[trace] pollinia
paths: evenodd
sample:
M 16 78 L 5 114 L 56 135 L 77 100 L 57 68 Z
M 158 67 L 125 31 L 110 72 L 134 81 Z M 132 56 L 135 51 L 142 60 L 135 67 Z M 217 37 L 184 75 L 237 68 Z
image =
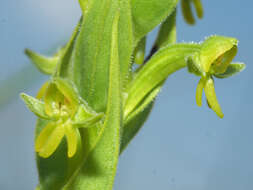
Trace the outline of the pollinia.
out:
M 210 36 L 200 43 L 176 43 L 176 16 L 178 0 L 79 0 L 82 15 L 68 43 L 57 51 L 52 57 L 43 56 L 27 49 L 26 54 L 41 72 L 50 76 L 49 80 L 42 86 L 35 98 L 24 94 L 20 95 L 29 109 L 38 116 L 35 132 L 35 148 L 39 179 L 38 190 L 112 190 L 119 156 L 143 125 L 154 105 L 155 99 L 168 76 L 181 69 L 187 68 L 190 73 L 200 78 L 196 90 L 196 101 L 198 106 L 202 106 L 202 95 L 204 91 L 209 106 L 220 118 L 224 117 L 216 96 L 214 86 L 214 78 L 220 79 L 229 77 L 243 70 L 245 66 L 241 63 L 231 63 L 237 51 L 238 39 L 221 36 Z M 180 5 L 186 22 L 194 25 L 193 6 L 199 19 L 203 17 L 203 11 L 201 0 L 181 0 Z M 148 33 L 160 24 L 160 30 L 151 52 L 146 56 L 145 44 Z

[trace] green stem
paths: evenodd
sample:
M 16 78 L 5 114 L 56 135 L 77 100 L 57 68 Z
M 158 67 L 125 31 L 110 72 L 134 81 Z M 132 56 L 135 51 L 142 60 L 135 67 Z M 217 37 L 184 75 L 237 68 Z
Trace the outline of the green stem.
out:
M 125 103 L 124 114 L 125 119 L 141 102 L 153 89 L 159 85 L 171 74 L 182 68 L 186 67 L 187 62 L 187 58 L 195 52 L 199 50 L 199 44 L 178 44 L 176 45 L 172 45 L 165 48 L 161 50 L 151 58 L 136 76 L 127 89 L 128 97 Z

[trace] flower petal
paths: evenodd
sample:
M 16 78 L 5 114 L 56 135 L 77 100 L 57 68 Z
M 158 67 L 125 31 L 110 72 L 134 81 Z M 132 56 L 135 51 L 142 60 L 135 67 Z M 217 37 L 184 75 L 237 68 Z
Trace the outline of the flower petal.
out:
M 221 118 L 225 117 L 224 116 L 224 114 L 223 114 L 220 106 L 217 99 L 215 91 L 213 79 L 211 78 L 209 78 L 206 82 L 204 88 L 205 93 L 207 100 L 209 103 L 212 110 Z
M 61 141 L 64 136 L 64 131 L 65 133 L 64 127 L 62 125 L 58 125 L 51 133 L 50 136 L 48 136 L 47 140 L 43 147 L 41 149 L 39 153 L 40 156 L 44 158 L 48 158 L 50 156 L 54 153 L 56 149 L 59 145 Z
M 67 139 L 68 151 L 68 157 L 70 157 L 70 158 L 75 155 L 77 148 L 78 140 L 78 136 L 80 136 L 78 129 L 74 127 L 70 124 L 65 126 L 65 134 Z
M 205 80 L 202 76 L 197 86 L 196 93 L 196 101 L 197 105 L 201 107 L 202 105 L 202 97 L 203 91 L 205 84 Z
M 36 139 L 35 144 L 35 150 L 36 152 L 40 152 L 42 148 L 46 143 L 49 137 L 52 133 L 56 126 L 57 125 L 53 122 L 49 122 L 42 130 L 39 135 Z
M 195 21 L 191 7 L 191 0 L 182 0 L 181 3 L 181 7 L 183 15 L 183 17 L 187 23 L 192 25 L 195 24 Z
M 51 83 L 50 83 L 46 91 L 44 100 L 45 104 L 45 112 L 50 116 L 54 117 L 59 115 L 60 114 L 59 111 L 60 107 L 59 103 L 64 103 L 64 97 L 57 88 L 55 84 Z
M 42 99 L 44 96 L 47 89 L 49 85 L 49 82 L 48 81 L 44 83 L 38 92 L 36 96 L 37 99 Z

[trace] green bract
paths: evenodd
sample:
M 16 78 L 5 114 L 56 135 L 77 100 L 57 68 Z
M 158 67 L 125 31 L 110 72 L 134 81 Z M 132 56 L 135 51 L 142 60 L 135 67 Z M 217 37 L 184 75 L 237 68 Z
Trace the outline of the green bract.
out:
M 197 88 L 196 99 L 197 105 L 202 106 L 202 94 L 204 89 L 209 106 L 216 112 L 219 117 L 224 117 L 217 99 L 214 87 L 214 77 L 221 78 L 227 78 L 243 70 L 245 66 L 240 63 L 230 64 L 237 52 L 237 39 L 220 36 L 209 37 L 203 43 L 176 43 L 176 12 L 177 0 L 79 0 L 82 12 L 82 16 L 77 25 L 68 43 L 51 58 L 40 55 L 27 49 L 26 53 L 39 70 L 46 74 L 50 75 L 49 81 L 44 84 L 35 98 L 22 93 L 21 96 L 28 108 L 38 116 L 38 120 L 35 131 L 35 145 L 36 157 L 39 175 L 39 184 L 37 189 L 46 190 L 79 190 L 83 189 L 90 190 L 112 190 L 119 156 L 143 125 L 152 110 L 156 98 L 168 76 L 180 69 L 187 67 L 188 71 L 200 78 Z M 198 18 L 202 18 L 203 12 L 200 0 L 181 0 L 182 9 L 186 21 L 191 24 L 195 22 L 191 10 L 191 3 L 195 6 Z M 150 54 L 146 55 L 146 41 L 148 33 L 160 23 L 162 23 L 156 40 Z

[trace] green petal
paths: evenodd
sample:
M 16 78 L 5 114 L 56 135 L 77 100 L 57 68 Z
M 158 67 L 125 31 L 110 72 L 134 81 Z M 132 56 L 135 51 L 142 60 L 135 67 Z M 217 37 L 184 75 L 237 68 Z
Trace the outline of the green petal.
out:
M 48 81 L 44 83 L 38 92 L 36 96 L 37 99 L 42 99 L 45 95 L 45 93 L 49 85 L 49 82 Z
M 196 102 L 198 106 L 202 106 L 202 97 L 203 91 L 205 84 L 205 80 L 202 76 L 197 86 L 196 93 Z
M 59 90 L 70 103 L 70 104 L 73 109 L 73 111 L 77 111 L 76 110 L 79 103 L 79 100 L 78 95 L 76 91 L 78 91 L 74 88 L 74 84 L 70 84 L 70 82 L 69 82 L 65 79 L 60 78 L 56 78 L 55 77 L 54 82 Z
M 203 18 L 203 11 L 204 13 L 202 4 L 201 0 L 193 0 L 193 3 L 195 7 L 198 18 Z
M 177 35 L 176 26 L 176 15 L 177 9 L 175 9 L 171 15 L 167 17 L 167 18 L 162 24 L 159 30 L 159 31 L 155 44 L 156 47 L 157 45 L 157 48 L 162 48 L 172 44 L 175 44 L 176 42 Z
M 48 115 L 53 117 L 58 116 L 59 116 L 60 112 L 59 111 L 59 102 L 64 103 L 64 96 L 60 93 L 55 84 L 51 83 L 50 83 L 46 91 L 44 100 L 45 104 L 45 111 L 47 114 Z
M 39 117 L 45 119 L 50 119 L 50 118 L 45 112 L 45 104 L 39 100 L 30 96 L 25 94 L 26 93 L 21 93 L 21 95 L 20 95 L 23 100 L 28 108 L 29 108 L 29 110 Z
M 68 151 L 68 157 L 70 158 L 74 156 L 76 152 L 77 148 L 78 140 L 78 136 L 80 135 L 78 129 L 73 127 L 72 126 L 71 124 L 64 126 L 65 130 L 65 134 L 67 139 Z
M 212 36 L 208 38 L 202 43 L 202 46 L 200 52 L 200 59 L 198 64 L 202 71 L 207 72 L 211 71 L 210 70 L 211 65 L 213 64 L 216 66 L 220 66 L 215 68 L 215 72 L 219 71 L 220 72 L 225 69 L 232 60 L 236 54 L 237 45 L 238 41 L 234 38 L 225 37 L 221 36 Z
M 191 0 L 182 0 L 181 3 L 181 7 L 183 15 L 184 18 L 187 23 L 192 25 L 195 24 L 195 20 L 192 12 L 191 6 L 190 2 L 191 4 Z
M 230 64 L 227 68 L 227 69 L 224 73 L 220 74 L 214 74 L 215 77 L 220 78 L 227 78 L 235 75 L 239 73 L 245 69 L 246 65 L 242 63 L 233 63 L 235 64 Z
M 35 144 L 35 150 L 36 152 L 40 152 L 42 148 L 46 143 L 49 137 L 55 128 L 56 126 L 57 125 L 53 122 L 49 122 L 42 130 L 39 135 L 36 139 Z
M 217 99 L 215 91 L 213 79 L 211 78 L 209 78 L 206 82 L 204 89 L 207 100 L 209 103 L 212 110 L 221 118 L 225 117 L 224 116 L 224 114 L 223 114 L 220 106 Z
M 40 156 L 44 158 L 48 158 L 50 156 L 54 153 L 56 149 L 59 145 L 61 141 L 64 136 L 65 130 L 63 126 L 61 125 L 57 125 L 55 129 L 51 132 L 50 136 L 48 136 L 46 141 L 42 148 L 40 149 L 39 154 Z

